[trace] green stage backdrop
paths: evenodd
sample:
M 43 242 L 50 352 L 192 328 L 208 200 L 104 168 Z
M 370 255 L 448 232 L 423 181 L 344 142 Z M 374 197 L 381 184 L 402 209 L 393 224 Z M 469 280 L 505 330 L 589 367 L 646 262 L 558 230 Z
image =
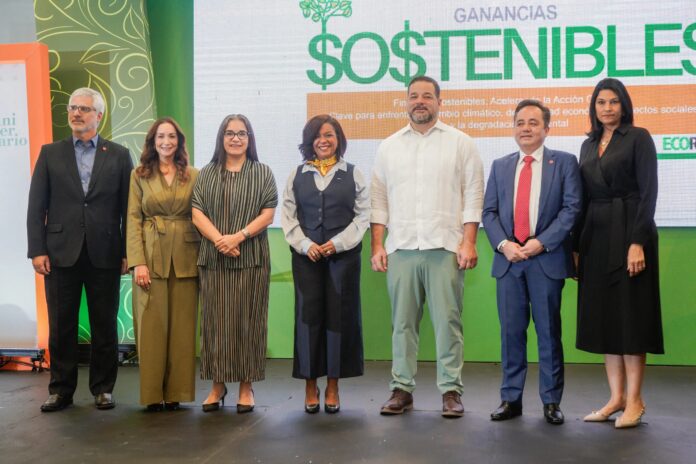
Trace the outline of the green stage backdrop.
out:
M 189 148 L 192 152 L 193 118 L 193 0 L 123 0 L 110 3 L 76 0 L 62 11 L 52 2 L 35 2 L 38 38 L 51 48 L 55 131 L 56 137 L 68 135 L 64 110 L 67 96 L 74 87 L 89 84 L 104 91 L 109 96 L 111 116 L 102 129 L 102 134 L 128 146 L 134 155 L 138 154 L 145 132 L 155 116 L 170 115 L 179 121 L 190 140 Z M 696 365 L 696 347 L 693 341 L 696 330 L 696 304 L 692 281 L 695 275 L 692 264 L 696 262 L 696 230 L 691 228 L 662 228 L 660 232 L 661 284 L 666 355 L 650 356 L 648 362 L 656 364 Z M 495 281 L 490 276 L 492 253 L 484 234 L 479 231 L 479 266 L 466 275 L 464 293 L 464 353 L 466 361 L 500 361 L 499 330 L 495 300 Z M 274 229 L 269 232 L 272 258 L 272 276 L 269 315 L 268 356 L 276 358 L 292 357 L 293 309 L 293 292 L 289 250 L 280 230 Z M 366 359 L 387 359 L 391 357 L 390 334 L 390 311 L 384 275 L 371 272 L 369 265 L 369 242 L 367 238 L 363 245 L 362 300 L 365 351 Z M 567 280 L 563 301 L 563 337 L 567 362 L 601 362 L 601 357 L 574 349 L 576 284 Z M 132 341 L 132 323 L 130 319 L 130 280 L 122 279 L 120 332 L 123 342 Z M 432 328 L 427 314 L 422 322 L 420 360 L 433 360 L 435 355 Z M 534 330 L 530 327 L 529 360 L 537 360 Z M 88 341 L 88 321 L 83 307 L 81 337 Z M 210 153 L 201 153 L 197 156 L 208 157 Z

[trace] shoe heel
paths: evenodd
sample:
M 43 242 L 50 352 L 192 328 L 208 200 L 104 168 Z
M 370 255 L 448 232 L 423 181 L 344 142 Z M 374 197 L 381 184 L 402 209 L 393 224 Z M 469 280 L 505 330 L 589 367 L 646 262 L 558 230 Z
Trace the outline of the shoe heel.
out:
M 305 412 L 312 414 L 319 412 L 320 408 L 320 391 L 319 387 L 316 387 L 316 389 L 317 403 L 315 403 L 309 404 L 305 402 Z

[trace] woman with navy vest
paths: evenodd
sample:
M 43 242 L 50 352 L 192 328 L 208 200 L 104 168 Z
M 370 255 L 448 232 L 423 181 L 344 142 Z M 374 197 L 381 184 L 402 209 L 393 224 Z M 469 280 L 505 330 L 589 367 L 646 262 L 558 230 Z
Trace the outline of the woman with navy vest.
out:
M 303 130 L 302 143 L 298 146 L 304 162 L 290 173 L 284 193 L 281 220 L 286 240 L 290 244 L 295 293 L 295 331 L 293 377 L 306 380 L 305 411 L 313 414 L 320 410 L 320 394 L 316 378 L 328 376 L 324 408 L 327 413 L 336 413 L 340 409 L 338 379 L 363 375 L 363 354 L 360 297 L 361 241 L 369 223 L 369 198 L 365 179 L 357 168 L 343 159 L 347 142 L 339 122 L 329 115 L 318 115 L 309 120 Z

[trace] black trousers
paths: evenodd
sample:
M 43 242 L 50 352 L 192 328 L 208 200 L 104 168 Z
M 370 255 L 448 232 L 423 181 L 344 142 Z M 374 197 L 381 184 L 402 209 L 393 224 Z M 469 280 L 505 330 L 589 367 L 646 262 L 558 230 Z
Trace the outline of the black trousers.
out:
M 298 254 L 292 248 L 292 265 L 295 293 L 295 331 L 293 377 L 307 379 L 325 376 L 332 378 L 340 378 L 360 376 L 364 371 L 361 315 L 360 292 L 361 244 L 354 249 L 322 259 L 315 263 L 306 256 Z
M 117 376 L 118 363 L 117 318 L 119 302 L 120 278 L 120 269 L 96 269 L 91 263 L 84 243 L 81 253 L 74 266 L 64 267 L 51 266 L 51 274 L 45 277 L 45 285 L 49 323 L 49 342 L 51 379 L 49 385 L 49 393 L 68 397 L 72 397 L 77 385 L 78 345 L 78 323 L 80 304 L 83 286 L 86 292 L 91 332 L 91 355 L 89 379 L 90 390 L 93 395 L 112 392 Z

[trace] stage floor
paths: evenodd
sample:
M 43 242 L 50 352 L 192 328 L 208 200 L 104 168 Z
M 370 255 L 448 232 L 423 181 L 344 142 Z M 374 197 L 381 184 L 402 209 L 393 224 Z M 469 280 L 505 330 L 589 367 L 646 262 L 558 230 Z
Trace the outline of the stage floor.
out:
M 304 382 L 290 378 L 291 360 L 268 360 L 266 380 L 255 384 L 256 408 L 251 414 L 239 415 L 235 411 L 237 385 L 231 386 L 227 407 L 218 412 L 202 413 L 200 406 L 211 383 L 198 380 L 196 402 L 174 412 L 145 413 L 138 403 L 138 367 L 121 367 L 114 395 L 118 407 L 109 411 L 96 411 L 87 387 L 87 368 L 80 368 L 80 384 L 72 407 L 57 413 L 41 413 L 39 408 L 47 395 L 48 373 L 0 372 L 0 463 L 161 463 L 184 462 L 209 463 L 507 463 L 585 463 L 589 462 L 696 463 L 696 367 L 647 367 L 644 395 L 647 408 L 644 424 L 633 430 L 614 430 L 613 423 L 585 424 L 581 417 L 602 405 L 608 394 L 602 365 L 566 365 L 566 387 L 562 406 L 567 422 L 559 427 L 545 423 L 537 393 L 537 365 L 530 366 L 523 416 L 500 424 L 489 421 L 489 414 L 499 403 L 500 366 L 488 363 L 467 363 L 463 368 L 465 417 L 457 420 L 440 417 L 441 397 L 434 384 L 435 363 L 419 363 L 418 387 L 414 395 L 414 410 L 402 416 L 380 417 L 379 406 L 387 399 L 390 362 L 366 362 L 366 376 L 341 381 L 341 413 L 308 415 L 303 410 Z

